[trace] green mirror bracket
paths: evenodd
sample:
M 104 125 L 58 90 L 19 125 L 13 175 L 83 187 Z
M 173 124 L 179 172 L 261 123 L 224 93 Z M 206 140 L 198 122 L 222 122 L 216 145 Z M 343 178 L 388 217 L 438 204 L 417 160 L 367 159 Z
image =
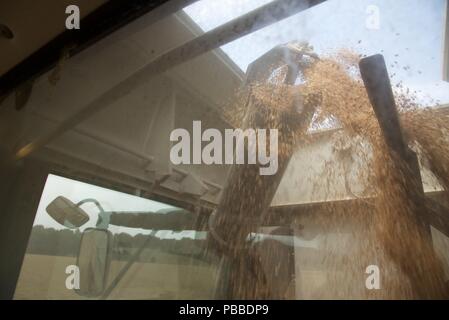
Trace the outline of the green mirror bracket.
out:
M 107 212 L 103 211 L 99 213 L 97 222 L 96 224 L 96 228 L 101 229 L 108 229 L 110 222 L 111 212 Z
M 81 201 L 76 204 L 77 208 L 87 203 L 94 203 L 99 210 L 98 219 L 97 218 L 96 228 L 101 229 L 107 229 L 109 226 L 111 213 L 107 212 L 105 212 L 103 207 L 101 205 L 96 199 L 92 198 L 88 198 Z

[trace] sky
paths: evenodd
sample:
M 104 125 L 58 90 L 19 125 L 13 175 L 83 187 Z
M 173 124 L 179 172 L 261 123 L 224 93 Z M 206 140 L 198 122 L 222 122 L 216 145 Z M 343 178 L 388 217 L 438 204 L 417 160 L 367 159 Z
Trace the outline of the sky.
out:
M 404 85 L 415 91 L 422 102 L 428 104 L 449 103 L 449 82 L 442 81 L 443 67 L 443 38 L 446 0 L 330 0 L 223 46 L 220 48 L 245 72 L 248 64 L 276 45 L 294 40 L 308 41 L 321 56 L 334 52 L 340 48 L 349 48 L 359 53 L 368 55 L 382 53 L 386 60 L 393 84 L 402 81 Z M 204 31 L 208 31 L 220 25 L 271 1 L 272 0 L 201 0 L 183 9 Z M 379 18 L 377 28 L 372 22 L 375 17 Z M 377 13 L 373 14 L 373 6 Z

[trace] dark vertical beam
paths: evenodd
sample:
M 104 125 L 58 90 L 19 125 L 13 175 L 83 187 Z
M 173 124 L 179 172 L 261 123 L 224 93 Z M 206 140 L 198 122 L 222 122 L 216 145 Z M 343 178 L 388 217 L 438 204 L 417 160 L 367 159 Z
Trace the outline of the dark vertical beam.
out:
M 425 198 L 417 155 L 408 146 L 404 139 L 395 102 L 387 69 L 386 64 L 382 55 L 374 55 L 360 60 L 360 70 L 369 98 L 379 122 L 383 134 L 386 142 L 391 151 L 401 159 L 406 164 L 405 171 L 406 185 L 409 186 L 409 192 L 411 199 L 416 202 L 418 206 L 422 206 L 422 203 L 426 202 L 426 212 L 420 212 L 421 217 L 427 224 L 431 223 L 444 233 L 449 235 L 449 221 L 446 209 L 434 201 Z
M 384 138 L 390 149 L 405 157 L 407 146 L 403 138 L 402 131 L 400 125 L 399 118 L 387 69 L 383 56 L 378 54 L 360 60 L 360 72 L 368 94 L 369 98 L 379 122 Z
M 0 197 L 0 300 L 12 299 L 14 295 L 15 289 L 28 243 L 29 238 L 41 195 L 48 175 L 48 169 L 42 164 L 32 160 L 28 160 L 19 165 L 5 165 L 5 162 L 0 168 L 0 176 L 3 178 L 1 182 L 1 191 L 5 193 Z
M 387 69 L 384 59 L 382 55 L 374 55 L 361 60 L 359 64 L 361 75 L 371 103 L 376 115 L 385 140 L 394 163 L 394 168 L 399 171 L 404 183 L 403 187 L 412 212 L 401 212 L 401 208 L 393 214 L 397 216 L 387 216 L 392 219 L 385 225 L 376 225 L 377 231 L 381 234 L 379 239 L 384 250 L 397 267 L 410 279 L 414 298 L 422 299 L 446 297 L 443 279 L 443 272 L 433 248 L 429 220 L 429 213 L 425 205 L 426 201 L 423 188 L 417 156 L 408 146 L 403 136 Z M 415 234 L 409 234 L 411 229 Z M 375 213 L 379 215 L 383 213 Z
M 426 203 L 426 210 L 424 219 L 429 223 L 448 236 L 449 236 L 449 220 L 448 209 L 431 199 L 427 199 L 424 194 L 418 159 L 415 153 L 409 149 L 403 137 L 402 131 L 387 70 L 384 59 L 381 55 L 376 55 L 360 60 L 360 71 L 372 105 L 376 114 L 386 142 L 390 149 L 401 157 L 407 165 L 409 181 L 407 183 L 411 188 L 410 192 L 411 196 L 417 198 L 418 201 Z
M 407 166 L 409 170 L 407 177 L 411 180 L 408 185 L 412 186 L 416 186 L 415 194 L 423 197 L 424 194 L 418 160 L 416 155 L 408 146 L 404 138 L 400 123 L 399 117 L 385 61 L 383 56 L 378 54 L 365 58 L 361 59 L 359 66 L 362 78 L 368 94 L 368 96 L 377 118 L 385 140 L 390 150 L 401 158 Z

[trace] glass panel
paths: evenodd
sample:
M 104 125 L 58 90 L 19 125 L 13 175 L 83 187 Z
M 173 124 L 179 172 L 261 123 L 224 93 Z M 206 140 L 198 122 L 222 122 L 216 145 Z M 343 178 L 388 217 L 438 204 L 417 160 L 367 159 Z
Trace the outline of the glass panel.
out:
M 81 271 L 91 257 L 89 252 L 99 254 L 95 250 L 106 250 L 106 233 L 100 233 L 96 239 L 91 239 L 98 221 L 99 209 L 92 203 L 81 206 L 89 214 L 90 220 L 77 229 L 71 230 L 55 221 L 46 211 L 47 206 L 58 197 L 63 196 L 76 203 L 85 199 L 96 199 L 103 209 L 108 212 L 120 213 L 132 220 L 136 212 L 149 215 L 159 212 L 170 212 L 180 209 L 173 206 L 57 176 L 49 175 L 39 206 L 15 294 L 15 299 L 82 299 L 87 297 L 77 294 L 75 283 L 93 285 L 98 282 L 84 279 L 87 275 L 79 273 L 80 280 L 71 277 L 76 274 L 72 268 L 78 265 Z M 96 298 L 123 299 L 208 299 L 213 298 L 215 280 L 216 264 L 202 258 L 205 232 L 191 230 L 179 231 L 142 229 L 137 222 L 136 228 L 125 227 L 110 224 L 105 230 L 111 231 L 111 260 L 106 285 L 107 289 L 139 249 L 141 251 L 136 260 L 116 285 L 112 287 L 108 296 L 96 296 Z M 100 259 L 101 264 L 96 266 L 95 279 L 100 279 L 105 267 L 106 259 Z M 81 248 L 81 236 L 85 232 L 83 243 Z M 100 284 L 96 285 L 95 293 Z
M 436 254 L 442 264 L 434 269 L 440 272 L 438 288 L 448 279 L 447 246 L 447 212 L 448 124 L 449 83 L 443 79 L 446 0 L 329 0 L 197 56 L 191 53 L 202 51 L 196 46 L 190 51 L 176 49 L 210 30 L 272 1 L 268 0 L 228 1 L 203 0 L 155 22 L 151 13 L 123 27 L 70 59 L 61 59 L 57 66 L 32 82 L 32 91 L 22 88 L 0 101 L 0 154 L 11 161 L 20 173 L 22 162 L 42 164 L 50 174 L 43 193 L 28 195 L 40 200 L 15 293 L 15 299 L 183 299 L 244 298 L 299 299 L 388 297 L 391 292 L 367 290 L 367 276 L 379 263 L 382 279 L 400 288 L 392 296 L 410 299 L 408 288 L 420 283 L 420 275 L 408 279 L 406 262 L 411 264 L 418 232 L 394 239 L 388 236 L 410 229 L 394 227 L 401 223 L 374 223 L 377 214 L 395 214 L 409 205 L 419 203 L 431 221 L 426 221 L 420 254 Z M 395 95 L 414 93 L 420 111 L 430 105 L 432 116 L 410 126 L 408 117 L 400 117 L 404 129 L 405 149 L 416 151 L 419 158 L 412 158 L 413 178 L 422 178 L 422 184 L 414 183 L 420 197 L 390 198 L 403 181 L 389 181 L 395 171 L 380 170 L 376 190 L 371 174 L 383 166 L 373 166 L 374 142 L 385 141 L 377 125 L 395 117 L 391 109 L 386 117 L 376 117 L 359 74 L 358 58 L 375 54 L 383 54 Z M 252 141 L 266 145 L 241 145 L 246 154 L 239 156 L 237 144 L 226 148 L 226 133 L 246 127 L 276 132 L 278 140 L 259 135 Z M 311 78 L 305 71 L 339 52 L 348 53 L 358 61 L 344 70 L 344 77 L 329 78 L 337 67 L 347 67 L 340 61 Z M 106 285 L 94 285 L 89 297 L 76 290 L 85 280 L 76 267 L 81 261 L 97 280 L 105 273 Z M 77 258 L 85 230 L 98 230 L 102 237 L 84 238 L 99 251 Z M 389 150 L 383 149 L 378 164 L 391 164 Z M 378 263 L 392 251 L 403 260 Z M 263 174 L 261 162 L 275 166 L 273 174 Z M 381 240 L 373 242 L 368 232 L 384 232 Z M 357 124 L 343 121 L 341 110 L 348 119 L 360 114 Z M 256 167 L 247 160 L 258 151 Z M 335 107 L 323 116 L 319 111 L 328 105 Z M 372 139 L 359 138 L 373 128 Z M 343 129 L 358 130 L 348 138 Z M 315 95 L 305 91 L 318 88 L 324 88 Z M 277 142 L 285 144 L 271 153 Z M 283 141 L 277 134 L 286 129 Z M 208 39 L 206 48 L 217 39 Z M 442 215 L 431 214 L 437 208 Z M 419 134 L 424 127 L 428 135 Z

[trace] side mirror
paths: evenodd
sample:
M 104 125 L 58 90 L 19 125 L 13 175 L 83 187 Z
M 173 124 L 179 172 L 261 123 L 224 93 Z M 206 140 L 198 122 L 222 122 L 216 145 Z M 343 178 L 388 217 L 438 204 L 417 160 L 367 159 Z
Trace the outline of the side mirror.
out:
M 46 209 L 47 213 L 55 220 L 59 223 L 64 226 L 72 229 L 77 228 L 85 224 L 89 219 L 89 215 L 83 210 L 78 206 L 63 196 L 59 196 L 48 205 Z
M 79 252 L 77 260 L 77 266 L 79 267 L 80 277 L 80 287 L 76 291 L 79 295 L 89 297 L 98 297 L 103 293 L 106 287 L 111 258 L 112 236 L 110 232 L 104 229 L 88 228 L 83 233 L 80 244 Z

